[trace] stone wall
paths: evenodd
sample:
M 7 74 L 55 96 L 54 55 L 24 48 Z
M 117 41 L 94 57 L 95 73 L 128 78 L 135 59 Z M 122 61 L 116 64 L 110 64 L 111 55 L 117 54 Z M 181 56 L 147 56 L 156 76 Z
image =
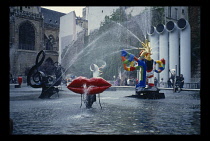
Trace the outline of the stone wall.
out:
M 43 18 L 41 14 L 33 13 L 31 13 L 27 11 L 21 11 L 12 7 L 11 9 L 10 7 L 10 30 L 9 28 L 10 38 L 9 36 L 10 41 L 9 42 L 10 54 L 9 59 L 10 57 L 10 75 L 11 73 L 14 78 L 18 78 L 16 77 L 21 76 L 24 78 L 24 82 L 25 82 L 27 71 L 30 68 L 34 65 L 35 65 L 36 55 L 37 57 L 38 52 L 44 49 L 44 34 L 48 35 L 53 35 L 54 39 L 53 50 L 47 51 L 46 52 L 46 60 L 48 57 L 52 58 L 53 62 L 57 62 L 58 60 L 58 53 L 59 47 L 58 49 L 59 43 L 59 37 L 58 39 L 59 33 L 59 27 L 51 27 L 47 25 L 44 24 Z M 20 25 L 25 22 L 29 22 L 33 27 L 35 31 L 35 49 L 33 50 L 28 50 L 18 49 L 19 43 L 19 29 Z

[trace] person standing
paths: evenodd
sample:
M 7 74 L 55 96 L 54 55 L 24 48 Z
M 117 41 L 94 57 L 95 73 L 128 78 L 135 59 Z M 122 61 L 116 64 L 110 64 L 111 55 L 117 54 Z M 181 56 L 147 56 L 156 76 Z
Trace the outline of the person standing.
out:
M 127 82 L 128 87 L 130 84 L 130 79 L 128 77 Z
M 156 77 L 154 79 L 154 83 L 157 88 L 158 81 Z
M 139 84 L 138 83 L 138 79 L 136 77 L 136 84 L 135 85 Z
M 117 80 L 118 82 L 118 86 L 122 85 L 121 84 L 121 80 L 119 76 Z
M 180 88 L 183 88 L 184 83 L 184 79 L 183 74 L 180 74 L 180 78 L 179 76 L 180 82 Z
M 124 81 L 125 85 L 126 87 L 127 85 L 127 79 L 126 77 Z
M 162 79 L 161 77 L 160 86 L 160 87 L 164 87 L 163 77 Z
M 170 78 L 169 78 L 167 82 L 168 86 L 168 88 L 169 88 L 173 87 L 171 86 L 172 84 Z

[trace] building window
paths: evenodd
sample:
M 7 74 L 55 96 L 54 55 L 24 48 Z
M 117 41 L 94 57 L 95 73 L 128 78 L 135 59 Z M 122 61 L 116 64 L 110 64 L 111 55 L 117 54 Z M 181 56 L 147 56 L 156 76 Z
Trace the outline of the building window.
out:
M 184 16 L 185 12 L 184 9 L 182 9 L 182 13 Z
M 34 28 L 32 24 L 28 22 L 25 22 L 21 24 L 19 28 L 19 49 L 30 50 L 34 50 L 35 48 L 35 32 Z
M 169 5 L 168 10 L 168 17 L 171 18 L 171 7 Z
M 175 19 L 178 20 L 178 10 L 179 9 L 175 8 Z

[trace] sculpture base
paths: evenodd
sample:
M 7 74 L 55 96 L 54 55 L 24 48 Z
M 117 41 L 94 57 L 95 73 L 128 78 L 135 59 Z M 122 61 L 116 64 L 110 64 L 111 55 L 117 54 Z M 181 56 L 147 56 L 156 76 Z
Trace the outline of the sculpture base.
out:
M 131 97 L 135 97 L 145 99 L 164 99 L 165 97 L 164 93 L 159 93 L 160 90 L 158 89 L 155 90 L 153 89 L 144 88 L 140 90 L 141 91 L 136 90 L 136 95 L 132 95 Z

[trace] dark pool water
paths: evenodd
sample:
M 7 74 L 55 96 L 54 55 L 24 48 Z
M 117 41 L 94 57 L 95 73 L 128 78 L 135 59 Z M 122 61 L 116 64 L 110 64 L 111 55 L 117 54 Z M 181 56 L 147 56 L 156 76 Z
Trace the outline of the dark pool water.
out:
M 160 90 L 165 93 L 165 99 L 158 99 L 154 100 L 148 99 L 140 99 L 128 97 L 127 96 L 134 94 L 134 91 L 106 91 L 100 95 L 100 99 L 102 107 L 101 110 L 99 103 L 98 98 L 91 109 L 85 109 L 84 103 L 80 109 L 80 95 L 74 93 L 69 91 L 62 91 L 59 98 L 45 99 L 47 100 L 38 99 L 39 93 L 31 95 L 30 92 L 26 93 L 22 96 L 21 95 L 15 96 L 14 91 L 10 93 L 10 116 L 14 122 L 14 127 L 13 134 L 77 134 L 123 134 L 127 135 L 138 134 L 178 135 L 185 135 L 200 134 L 200 96 L 199 92 L 183 91 L 180 93 L 174 93 L 169 90 Z

